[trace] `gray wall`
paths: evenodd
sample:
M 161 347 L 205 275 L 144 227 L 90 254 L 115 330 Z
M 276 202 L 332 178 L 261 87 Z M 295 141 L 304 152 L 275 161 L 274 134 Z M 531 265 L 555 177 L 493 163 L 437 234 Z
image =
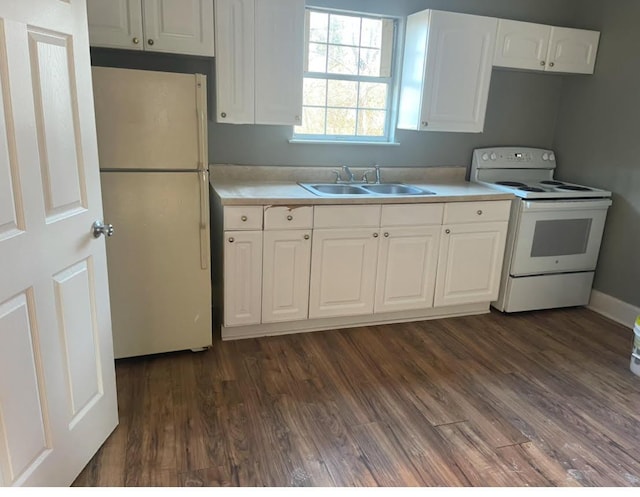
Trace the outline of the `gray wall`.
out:
M 558 176 L 563 179 L 600 187 L 614 192 L 613 204 L 609 212 L 594 286 L 598 290 L 636 306 L 640 306 L 640 67 L 638 60 L 640 49 L 640 32 L 637 22 L 640 17 L 640 3 L 636 0 L 620 0 L 612 1 L 587 0 L 581 10 L 581 21 L 601 28 L 601 38 L 594 76 L 567 78 L 563 88 L 554 144 L 559 160 Z
M 492 79 L 484 134 L 397 131 L 396 136 L 399 146 L 290 144 L 292 128 L 285 126 L 236 125 L 209 123 L 210 162 L 222 163 L 270 165 L 332 165 L 348 164 L 360 166 L 376 163 L 385 166 L 419 166 L 468 165 L 474 147 L 500 145 L 522 145 L 551 147 L 564 76 L 494 70 Z M 429 8 L 579 27 L 592 27 L 578 24 L 573 20 L 576 7 L 582 0 L 313 0 L 306 3 L 321 7 L 333 7 L 347 10 L 372 12 L 402 17 L 417 11 Z M 214 60 L 205 58 L 141 53 L 118 50 L 92 49 L 92 61 L 94 65 L 102 65 L 182 72 L 203 72 L 209 76 L 210 117 L 215 115 Z

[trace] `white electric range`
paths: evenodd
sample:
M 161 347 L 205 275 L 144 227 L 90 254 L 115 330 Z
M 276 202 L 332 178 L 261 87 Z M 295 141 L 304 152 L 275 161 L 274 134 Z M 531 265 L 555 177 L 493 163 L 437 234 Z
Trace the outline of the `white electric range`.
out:
M 586 186 L 555 180 L 556 157 L 552 150 L 521 147 L 498 147 L 474 150 L 469 180 L 512 193 L 517 197 L 513 200 L 499 298 L 492 306 L 504 312 L 513 312 L 549 308 L 585 305 L 589 302 L 592 284 L 608 208 L 611 204 L 611 192 Z

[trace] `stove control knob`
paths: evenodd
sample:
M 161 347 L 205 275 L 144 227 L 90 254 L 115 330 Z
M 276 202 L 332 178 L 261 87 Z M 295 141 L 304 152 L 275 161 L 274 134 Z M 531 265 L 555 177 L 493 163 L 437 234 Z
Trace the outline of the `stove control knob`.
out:
M 487 153 L 483 153 L 482 158 L 483 161 L 485 161 L 489 160 L 489 154 Z
M 549 154 L 545 152 L 542 156 L 542 160 L 545 161 L 549 160 Z
M 490 157 L 492 161 L 495 161 L 497 158 L 497 154 L 494 152 L 493 154 L 492 152 Z
M 552 152 L 549 156 L 549 160 L 551 161 L 555 161 L 555 154 L 553 153 Z

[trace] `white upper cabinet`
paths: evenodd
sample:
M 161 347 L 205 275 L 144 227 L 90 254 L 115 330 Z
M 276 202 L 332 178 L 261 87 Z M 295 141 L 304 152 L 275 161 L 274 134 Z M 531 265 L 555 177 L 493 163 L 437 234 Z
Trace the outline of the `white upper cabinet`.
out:
M 497 19 L 456 13 L 428 10 L 408 16 L 402 77 L 398 128 L 404 129 L 464 132 L 479 132 L 483 130 L 493 59 Z
M 209 56 L 214 56 L 213 0 L 87 0 L 90 43 L 94 46 Z
M 95 46 L 113 48 L 121 48 L 133 50 L 143 50 L 142 0 L 114 0 L 110 1 L 100 0 L 87 0 L 87 10 L 89 29 L 90 46 Z
M 304 55 L 304 0 L 216 0 L 216 60 L 217 122 L 243 124 L 249 123 L 264 124 L 298 125 L 301 121 L 302 103 L 302 86 Z
M 501 19 L 499 20 L 494 61 L 495 66 L 519 69 L 537 70 L 553 72 L 593 74 L 595 62 L 599 39 L 599 32 L 593 31 L 559 27 Z

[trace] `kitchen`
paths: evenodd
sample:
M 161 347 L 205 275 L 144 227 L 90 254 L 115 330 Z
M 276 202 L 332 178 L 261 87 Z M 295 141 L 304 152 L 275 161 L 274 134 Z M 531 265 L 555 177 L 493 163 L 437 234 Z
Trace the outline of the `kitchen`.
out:
M 590 307 L 625 324 L 626 330 L 586 310 L 572 309 L 508 316 L 497 314 L 422 322 L 399 329 L 395 325 L 264 339 L 218 342 L 207 353 L 160 356 L 145 363 L 134 360 L 118 363 L 120 426 L 80 478 L 78 484 L 188 484 L 293 485 L 472 485 L 634 485 L 639 473 L 632 441 L 639 438 L 633 427 L 604 429 L 604 417 L 589 421 L 585 433 L 558 420 L 577 415 L 582 421 L 609 403 L 602 391 L 632 398 L 619 406 L 628 422 L 637 417 L 637 383 L 628 371 L 629 330 L 638 311 L 638 262 L 633 248 L 638 246 L 637 217 L 638 168 L 633 165 L 635 83 L 640 75 L 624 65 L 621 54 L 631 56 L 635 33 L 630 23 L 638 9 L 630 2 L 617 2 L 615 7 L 604 2 L 465 2 L 342 2 L 318 1 L 312 6 L 402 17 L 428 8 L 601 31 L 595 75 L 562 75 L 492 69 L 483 133 L 456 133 L 396 130 L 396 145 L 291 143 L 291 126 L 235 125 L 216 123 L 214 59 L 93 48 L 92 65 L 207 74 L 209 106 L 209 163 L 257 166 L 325 166 L 328 170 L 346 164 L 359 171 L 380 163 L 383 177 L 399 167 L 469 166 L 473 149 L 506 145 L 554 150 L 558 157 L 557 178 L 613 191 Z M 460 456 L 466 449 L 504 469 L 499 456 L 541 461 L 552 448 L 535 442 L 561 432 L 569 432 L 564 460 L 550 463 L 547 480 L 505 480 L 484 478 Z M 593 447 L 628 437 L 614 457 L 627 469 L 624 473 L 612 472 L 605 454 Z M 465 377 L 476 376 L 485 381 L 463 382 L 461 391 L 452 384 L 432 383 L 430 388 L 415 388 L 439 376 L 455 374 L 459 366 Z M 407 451 L 419 461 L 434 444 L 444 447 L 431 472 L 415 461 L 407 463 Z M 563 361 L 581 361 L 593 355 L 601 356 L 590 365 L 594 371 L 568 369 Z M 553 375 L 552 370 L 562 381 L 532 384 L 522 380 L 528 376 Z M 161 454 L 136 451 L 150 443 L 148 437 L 163 441 Z M 255 440 L 230 440 L 225 437 L 210 445 L 222 433 L 253 433 Z M 546 387 L 551 393 L 532 406 L 508 392 L 519 391 L 534 402 Z M 151 411 L 157 423 L 149 433 L 142 430 L 144 411 Z M 540 419 L 556 412 L 554 429 L 541 433 Z M 539 333 L 503 340 L 520 326 L 528 326 Z M 570 390 L 578 392 L 566 413 L 562 413 L 563 400 Z M 122 466 L 122 474 L 111 479 L 100 468 Z M 421 432 L 416 423 L 423 415 L 433 427 Z M 571 378 L 575 375 L 602 388 L 596 391 Z M 289 390 L 284 377 L 297 377 L 297 390 Z M 297 424 L 316 421 L 317 434 Z M 483 337 L 478 344 L 463 330 L 470 329 Z M 531 418 L 518 425 L 523 409 L 532 411 Z M 414 403 L 418 401 L 429 412 L 416 415 Z M 409 407 L 395 414 L 393 407 L 409 400 Z M 261 414 L 250 410 L 265 403 L 271 406 Z M 283 457 L 281 444 L 292 444 L 291 453 Z M 431 350 L 442 352 L 434 362 L 427 359 Z M 492 373 L 500 372 L 502 383 L 491 383 Z M 474 440 L 474 447 L 462 446 L 465 436 Z M 404 358 L 410 347 L 422 353 Z M 118 451 L 131 442 L 126 458 Z M 391 420 L 409 426 L 400 432 Z M 213 409 L 221 415 L 211 417 L 207 409 Z M 185 420 L 176 428 L 171 419 Z M 578 457 L 575 468 L 565 466 Z M 535 354 L 536 361 L 526 360 L 529 353 Z M 176 387 L 177 377 L 186 382 Z M 495 406 L 482 399 L 493 398 Z M 589 449 L 579 449 L 576 440 Z

